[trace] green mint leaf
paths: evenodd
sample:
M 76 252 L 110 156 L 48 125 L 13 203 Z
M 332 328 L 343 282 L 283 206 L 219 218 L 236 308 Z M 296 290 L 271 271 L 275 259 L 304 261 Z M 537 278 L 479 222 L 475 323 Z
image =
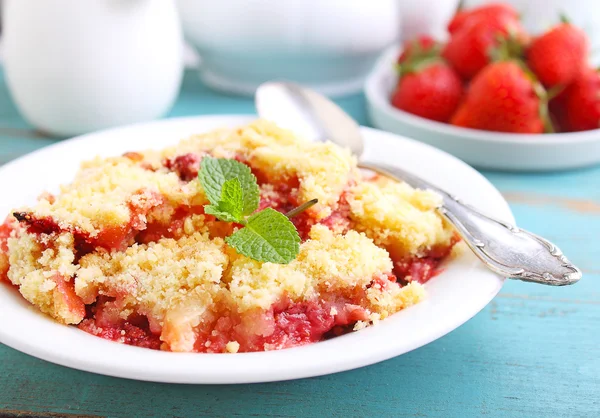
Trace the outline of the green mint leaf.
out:
M 215 205 L 205 205 L 204 208 L 205 213 L 214 216 L 220 220 L 227 222 L 239 222 L 239 218 L 237 218 L 228 211 L 224 210 L 220 207 Z
M 226 181 L 223 185 L 221 193 L 221 199 L 218 206 L 223 210 L 232 214 L 236 219 L 241 220 L 243 211 L 243 192 L 239 178 L 233 178 Z
M 283 214 L 271 208 L 267 208 L 249 217 L 245 227 L 237 231 L 226 239 L 227 243 L 233 247 L 237 252 L 255 260 L 283 264 L 287 264 L 296 258 L 299 252 L 300 246 L 300 238 L 296 229 L 292 222 Z
M 205 205 L 205 213 L 212 215 L 223 221 L 230 222 L 236 222 L 240 223 L 244 222 L 242 218 L 243 202 L 243 192 L 238 178 L 233 178 L 224 182 L 221 193 L 221 197 L 217 205 Z
M 207 197 L 211 204 L 218 207 L 219 203 L 222 199 L 222 193 L 223 185 L 230 179 L 237 178 L 240 184 L 242 191 L 242 199 L 243 203 L 241 212 L 243 216 L 251 215 L 258 208 L 259 200 L 259 190 L 256 178 L 251 172 L 249 167 L 244 164 L 232 159 L 217 159 L 210 157 L 203 157 L 198 175 L 200 182 L 203 187 Z

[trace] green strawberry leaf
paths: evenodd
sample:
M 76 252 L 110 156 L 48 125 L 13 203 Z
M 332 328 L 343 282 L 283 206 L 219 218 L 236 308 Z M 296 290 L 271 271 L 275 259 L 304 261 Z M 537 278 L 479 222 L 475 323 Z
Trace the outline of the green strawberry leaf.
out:
M 237 178 L 241 187 L 242 193 L 242 203 L 241 215 L 246 216 L 251 214 L 258 208 L 259 200 L 259 190 L 256 178 L 251 172 L 249 167 L 242 163 L 231 159 L 217 159 L 210 157 L 204 157 L 202 160 L 200 170 L 198 174 L 199 179 L 208 199 L 213 206 L 219 207 L 219 203 L 222 199 L 222 192 L 224 184 L 229 180 Z
M 271 208 L 267 208 L 249 217 L 245 227 L 226 238 L 226 242 L 230 245 L 239 253 L 258 261 L 286 264 L 290 262 L 296 258 L 299 252 L 300 246 L 300 238 L 294 224 L 284 215 Z

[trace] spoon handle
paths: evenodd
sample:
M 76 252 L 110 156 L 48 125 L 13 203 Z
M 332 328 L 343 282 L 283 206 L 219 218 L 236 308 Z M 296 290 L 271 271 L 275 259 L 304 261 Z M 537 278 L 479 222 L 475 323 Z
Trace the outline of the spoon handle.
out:
M 559 286 L 573 284 L 580 280 L 582 273 L 577 267 L 570 263 L 557 246 L 545 239 L 515 226 L 486 216 L 473 207 L 462 202 L 457 198 L 424 180 L 399 168 L 381 164 L 360 163 L 360 166 L 407 183 L 416 188 L 433 190 L 442 196 L 443 204 L 437 209 L 456 229 L 460 235 L 472 250 L 492 271 L 509 278 L 549 285 Z

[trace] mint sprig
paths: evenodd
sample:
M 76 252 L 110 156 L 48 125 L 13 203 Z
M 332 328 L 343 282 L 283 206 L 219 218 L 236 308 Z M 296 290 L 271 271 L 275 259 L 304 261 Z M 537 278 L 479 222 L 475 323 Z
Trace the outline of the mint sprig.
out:
M 200 171 L 198 172 L 199 179 L 211 204 L 217 206 L 222 197 L 222 189 L 225 182 L 234 178 L 238 179 L 242 190 L 243 202 L 241 213 L 245 216 L 252 214 L 258 207 L 259 201 L 259 190 L 256 178 L 251 172 L 249 167 L 244 164 L 232 159 L 217 159 L 210 157 L 206 157 L 202 159 Z
M 256 178 L 251 172 L 248 166 L 235 160 L 206 157 L 202 160 L 198 177 L 210 203 L 204 206 L 205 212 L 225 222 L 235 222 L 245 226 L 225 239 L 228 244 L 241 254 L 258 261 L 286 264 L 297 258 L 300 247 L 300 238 L 296 228 L 289 218 L 300 213 L 316 203 L 316 199 L 309 201 L 284 215 L 270 207 L 253 214 L 259 206 L 259 190 Z
M 243 191 L 239 179 L 237 178 L 232 178 L 224 182 L 221 189 L 220 198 L 217 203 L 218 204 L 205 205 L 205 213 L 212 215 L 223 221 L 242 223 L 243 203 Z
M 267 208 L 249 217 L 246 222 L 245 227 L 226 238 L 226 242 L 235 249 L 239 253 L 256 260 L 261 261 L 267 261 L 282 264 L 286 264 L 292 261 L 297 257 L 300 247 L 300 238 L 294 224 L 283 214 L 271 208 Z

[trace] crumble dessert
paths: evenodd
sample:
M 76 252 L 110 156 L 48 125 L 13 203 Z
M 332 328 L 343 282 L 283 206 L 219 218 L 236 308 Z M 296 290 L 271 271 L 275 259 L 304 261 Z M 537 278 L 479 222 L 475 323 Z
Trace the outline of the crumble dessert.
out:
M 111 340 L 142 347 L 181 352 L 242 352 L 280 349 L 314 342 L 366 327 L 422 300 L 426 291 L 422 284 L 432 277 L 457 240 L 454 230 L 434 211 L 441 198 L 430 191 L 417 190 L 384 177 L 363 175 L 349 152 L 333 144 L 306 142 L 264 120 L 238 129 L 224 129 L 192 137 L 162 151 L 129 152 L 122 156 L 85 162 L 71 184 L 63 186 L 57 195 L 43 194 L 35 206 L 15 209 L 0 227 L 0 279 L 13 283 L 28 302 L 61 323 L 74 325 L 91 334 Z M 301 240 L 297 257 L 287 264 L 257 261 L 237 252 L 225 239 L 241 227 L 240 223 L 220 221 L 203 210 L 209 201 L 198 176 L 203 157 L 234 159 L 248 166 L 258 181 L 260 196 L 259 210 L 271 208 L 284 213 L 314 198 L 319 202 L 291 219 Z

